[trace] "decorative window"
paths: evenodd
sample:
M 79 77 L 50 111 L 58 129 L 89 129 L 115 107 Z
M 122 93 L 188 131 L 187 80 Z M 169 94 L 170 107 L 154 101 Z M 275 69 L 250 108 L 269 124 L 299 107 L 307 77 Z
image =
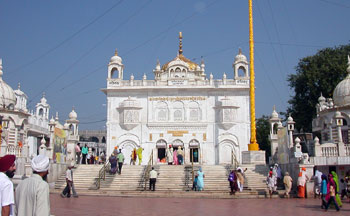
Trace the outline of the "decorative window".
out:
M 43 109 L 41 107 L 39 110 L 39 116 L 43 116 Z
M 176 110 L 174 113 L 174 121 L 182 121 L 182 111 L 180 110 Z
M 160 109 L 158 112 L 158 121 L 166 121 L 166 118 L 167 114 L 166 109 Z
M 234 114 L 232 109 L 223 109 L 223 122 L 233 122 L 233 114 Z
M 198 121 L 199 120 L 198 115 L 198 110 L 196 109 L 192 109 L 190 112 L 190 121 Z

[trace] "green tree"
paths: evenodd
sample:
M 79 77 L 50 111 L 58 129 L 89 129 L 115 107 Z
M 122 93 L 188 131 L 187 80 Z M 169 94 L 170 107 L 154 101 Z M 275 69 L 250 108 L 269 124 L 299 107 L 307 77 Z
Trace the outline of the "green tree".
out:
M 333 96 L 333 91 L 338 83 L 345 78 L 346 74 L 347 61 L 347 57 L 350 53 L 350 44 L 348 45 L 343 45 L 332 48 L 326 48 L 319 51 L 314 55 L 306 57 L 300 60 L 296 69 L 296 74 L 289 75 L 287 80 L 290 86 L 294 91 L 294 95 L 289 101 L 290 105 L 287 112 L 291 113 L 296 123 L 295 128 L 300 131 L 302 128 L 304 132 L 312 132 L 312 120 L 316 115 L 316 108 L 315 108 L 321 93 L 322 93 L 324 97 L 328 98 Z
M 260 149 L 266 151 L 266 157 L 267 161 L 268 159 L 271 154 L 270 142 L 268 137 L 270 133 L 270 125 L 269 121 L 270 117 L 265 115 L 264 115 L 261 117 L 256 119 L 256 123 L 257 139 Z

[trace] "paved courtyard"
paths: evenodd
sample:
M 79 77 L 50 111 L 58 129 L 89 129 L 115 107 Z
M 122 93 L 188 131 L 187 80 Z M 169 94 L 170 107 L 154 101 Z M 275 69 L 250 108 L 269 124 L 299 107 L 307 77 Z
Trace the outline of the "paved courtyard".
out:
M 328 210 L 328 212 L 324 212 L 320 207 L 320 200 L 318 199 L 256 199 L 209 199 L 165 198 L 138 198 L 116 197 L 90 196 L 81 196 L 78 198 L 62 198 L 57 194 L 50 194 L 51 204 L 51 214 L 58 216 L 73 215 L 116 215 L 121 216 L 132 215 L 139 216 L 143 215 L 147 216 L 160 215 L 192 216 L 197 215 L 220 216 L 245 215 L 249 216 L 262 215 L 276 216 L 301 215 L 350 215 L 350 204 L 345 202 L 340 212 L 337 212 L 333 209 Z

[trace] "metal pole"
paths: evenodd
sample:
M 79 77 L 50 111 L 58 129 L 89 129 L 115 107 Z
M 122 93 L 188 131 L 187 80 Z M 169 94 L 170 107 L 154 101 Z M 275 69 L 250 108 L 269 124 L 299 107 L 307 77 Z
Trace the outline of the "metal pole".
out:
M 192 150 L 191 156 L 192 166 L 192 184 L 194 181 L 194 170 L 193 157 L 193 150 L 194 149 L 190 149 L 190 153 L 191 151 Z

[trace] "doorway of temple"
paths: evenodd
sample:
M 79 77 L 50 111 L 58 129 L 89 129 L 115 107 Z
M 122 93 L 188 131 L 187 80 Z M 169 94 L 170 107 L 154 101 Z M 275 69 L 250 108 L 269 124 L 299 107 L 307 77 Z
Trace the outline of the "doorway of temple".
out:
M 192 162 L 194 163 L 198 163 L 199 161 L 199 149 L 197 148 L 190 148 L 190 156 L 191 154 L 190 160 L 191 164 Z
M 195 139 L 194 139 L 189 142 L 190 153 L 190 157 L 189 159 L 192 164 L 192 162 L 195 163 L 199 163 L 199 141 Z
M 177 165 L 181 165 L 186 163 L 185 158 L 185 153 L 184 144 L 181 140 L 177 139 L 172 142 L 172 144 L 174 151 L 174 156 L 176 155 L 176 158 L 174 157 L 174 164 Z
M 167 144 L 165 140 L 161 139 L 156 142 L 157 156 L 157 163 L 167 163 L 166 158 L 166 146 Z

